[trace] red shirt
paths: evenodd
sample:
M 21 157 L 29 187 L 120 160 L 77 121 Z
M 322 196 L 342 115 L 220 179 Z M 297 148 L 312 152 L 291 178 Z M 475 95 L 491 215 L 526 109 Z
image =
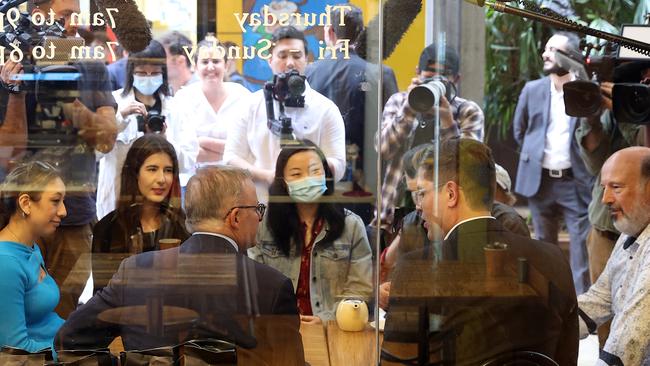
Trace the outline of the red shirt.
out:
M 315 240 L 323 228 L 324 219 L 317 219 L 312 228 L 310 243 L 305 243 L 307 225 L 303 222 L 301 225 L 301 231 L 302 247 L 300 271 L 296 292 L 299 310 L 301 315 L 313 315 L 310 298 L 310 276 L 311 254 Z

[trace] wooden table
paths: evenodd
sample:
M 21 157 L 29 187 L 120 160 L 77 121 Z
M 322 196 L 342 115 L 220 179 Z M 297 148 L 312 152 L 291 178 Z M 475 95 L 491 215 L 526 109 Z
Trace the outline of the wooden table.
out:
M 305 357 L 305 361 L 307 362 L 312 366 L 330 366 L 330 359 L 328 350 L 328 346 L 325 329 L 322 324 L 313 324 L 301 323 L 300 330 L 302 338 Z
M 531 265 L 528 282 L 520 282 L 515 269 L 507 266 L 503 276 L 487 276 L 485 263 L 456 261 L 432 263 L 429 259 L 409 261 L 402 272 L 396 275 L 391 288 L 391 321 L 387 329 L 390 333 L 390 341 L 418 343 L 418 364 L 430 363 L 430 337 L 434 336 L 440 346 L 440 350 L 435 357 L 444 359 L 456 354 L 456 328 L 452 327 L 444 330 L 430 328 L 431 321 L 430 314 L 437 314 L 444 318 L 448 316 L 454 319 L 459 311 L 477 306 L 515 304 L 538 304 L 547 300 L 548 283 Z
M 302 338 L 306 362 L 312 366 L 365 366 L 376 365 L 375 329 L 369 326 L 361 332 L 348 332 L 340 330 L 334 320 L 327 322 L 327 331 L 323 324 L 301 324 L 300 331 Z M 113 354 L 117 355 L 124 350 L 121 337 L 117 337 L 111 344 L 109 348 Z M 404 356 L 409 354 L 413 355 L 416 351 L 414 345 L 408 345 L 409 349 L 407 353 L 399 353 L 404 350 L 404 345 L 399 345 L 397 352 L 394 345 L 390 350 Z M 383 333 L 379 332 L 380 344 L 383 338 Z
M 364 366 L 377 365 L 377 360 L 376 333 L 374 328 L 368 325 L 363 331 L 355 332 L 349 332 L 339 329 L 336 321 L 332 320 L 327 323 L 327 344 L 329 351 L 331 366 Z M 380 346 L 383 338 L 383 333 L 379 332 Z

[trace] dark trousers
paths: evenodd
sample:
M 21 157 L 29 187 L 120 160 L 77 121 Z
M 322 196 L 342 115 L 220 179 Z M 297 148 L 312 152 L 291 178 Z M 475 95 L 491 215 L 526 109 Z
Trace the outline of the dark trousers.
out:
M 60 301 L 55 311 L 63 318 L 67 319 L 69 315 L 77 306 L 78 300 L 90 275 L 91 265 L 90 255 L 92 242 L 92 224 L 76 226 L 60 226 L 53 235 L 42 239 L 39 245 L 41 249 L 47 270 L 55 280 L 60 290 Z
M 571 177 L 553 178 L 543 172 L 540 187 L 536 195 L 528 199 L 536 238 L 543 241 L 558 244 L 559 218 L 561 213 L 564 217 L 570 238 L 570 265 L 572 270 L 574 283 L 578 295 L 584 292 L 590 287 L 589 266 L 586 241 L 590 228 L 587 209 L 591 198 L 590 187 L 584 186 L 578 181 Z

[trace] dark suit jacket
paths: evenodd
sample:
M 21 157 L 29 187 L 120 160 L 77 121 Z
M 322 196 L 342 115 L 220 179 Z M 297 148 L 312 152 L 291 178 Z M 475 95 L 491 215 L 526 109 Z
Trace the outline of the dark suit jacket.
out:
M 54 346 L 58 349 L 94 349 L 108 346 L 116 336 L 121 336 L 126 350 L 140 350 L 177 344 L 191 338 L 217 338 L 231 341 L 238 345 L 238 358 L 247 364 L 292 365 L 304 365 L 304 360 L 296 298 L 291 281 L 279 272 L 267 266 L 254 261 L 236 250 L 227 240 L 211 235 L 200 234 L 192 236 L 179 247 L 163 251 L 142 253 L 124 260 L 109 285 L 95 295 L 89 302 L 72 313 L 57 335 Z M 163 334 L 152 334 L 143 326 L 134 324 L 129 317 L 133 312 L 128 312 L 120 316 L 118 324 L 101 321 L 98 316 L 106 310 L 146 304 L 148 299 L 159 299 L 167 306 L 174 306 L 192 310 L 199 314 L 194 322 L 166 327 Z
M 489 243 L 500 242 L 508 244 L 508 263 L 516 268 L 517 258 L 526 257 L 530 266 L 548 282 L 548 301 L 542 297 L 503 300 L 496 297 L 486 297 L 466 300 L 461 303 L 453 300 L 442 306 L 440 298 L 434 296 L 433 283 L 447 267 L 433 261 L 432 250 L 412 252 L 402 257 L 395 267 L 385 333 L 385 341 L 413 341 L 413 334 L 419 337 L 413 325 L 403 321 L 405 314 L 422 305 L 428 305 L 428 312 L 441 315 L 439 329 L 443 332 L 455 332 L 455 354 L 445 360 L 457 365 L 476 365 L 494 356 L 508 351 L 521 350 L 537 351 L 552 358 L 561 365 L 576 365 L 578 352 L 578 327 L 577 302 L 569 264 L 557 246 L 514 234 L 504 229 L 496 220 L 483 218 L 466 222 L 456 227 L 445 241 L 441 243 L 442 261 L 453 262 L 461 267 L 485 263 L 483 248 Z M 465 282 L 460 278 L 457 285 L 461 290 Z M 414 293 L 426 294 L 414 300 Z M 405 293 L 411 295 L 396 296 Z
M 379 77 L 377 65 L 369 63 L 357 55 L 352 49 L 349 53 L 349 59 L 345 59 L 342 50 L 337 50 L 335 54 L 338 59 L 334 59 L 328 54 L 325 58 L 310 65 L 306 70 L 306 74 L 310 87 L 333 101 L 339 108 L 345 124 L 346 142 L 357 144 L 363 154 L 364 148 L 364 126 L 372 124 L 365 122 L 374 121 L 373 116 L 366 116 L 366 100 L 370 100 L 373 104 L 377 98 L 372 95 L 377 92 L 377 85 Z M 398 92 L 396 79 L 393 71 L 386 66 L 382 66 L 383 77 L 382 94 L 383 106 L 391 95 Z
M 550 120 L 551 80 L 548 76 L 543 78 L 527 82 L 520 94 L 513 122 L 514 137 L 520 148 L 520 156 L 515 185 L 515 192 L 527 197 L 533 197 L 538 191 L 541 183 L 542 165 L 546 135 Z M 571 149 L 571 166 L 574 177 L 578 183 L 578 187 L 582 187 L 588 197 L 594 177 L 587 170 L 579 154 L 579 145 L 574 135 L 578 119 L 573 117 L 570 119 Z

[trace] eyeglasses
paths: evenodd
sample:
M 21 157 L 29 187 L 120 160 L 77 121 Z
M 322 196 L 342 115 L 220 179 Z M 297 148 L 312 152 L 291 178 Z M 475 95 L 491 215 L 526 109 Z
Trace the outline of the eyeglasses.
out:
M 424 188 L 414 191 L 411 192 L 411 196 L 413 201 L 415 204 L 419 204 L 424 197 L 428 191 L 435 189 L 437 189 L 436 190 L 445 185 L 446 185 L 446 182 L 438 185 L 434 187 L 428 188 Z M 458 187 L 459 189 L 462 187 Z
M 260 221 L 262 221 L 264 214 L 266 210 L 266 205 L 261 203 L 256 204 L 258 205 L 237 206 L 232 207 L 227 213 L 224 217 L 224 221 L 233 210 L 238 208 L 241 209 L 249 209 L 253 208 L 256 212 Z
M 424 188 L 414 191 L 411 192 L 411 196 L 414 203 L 417 204 L 422 200 L 428 189 Z
M 142 77 L 151 76 L 159 76 L 163 74 L 162 72 L 153 72 L 149 73 L 141 71 L 135 71 L 134 74 L 136 76 Z

